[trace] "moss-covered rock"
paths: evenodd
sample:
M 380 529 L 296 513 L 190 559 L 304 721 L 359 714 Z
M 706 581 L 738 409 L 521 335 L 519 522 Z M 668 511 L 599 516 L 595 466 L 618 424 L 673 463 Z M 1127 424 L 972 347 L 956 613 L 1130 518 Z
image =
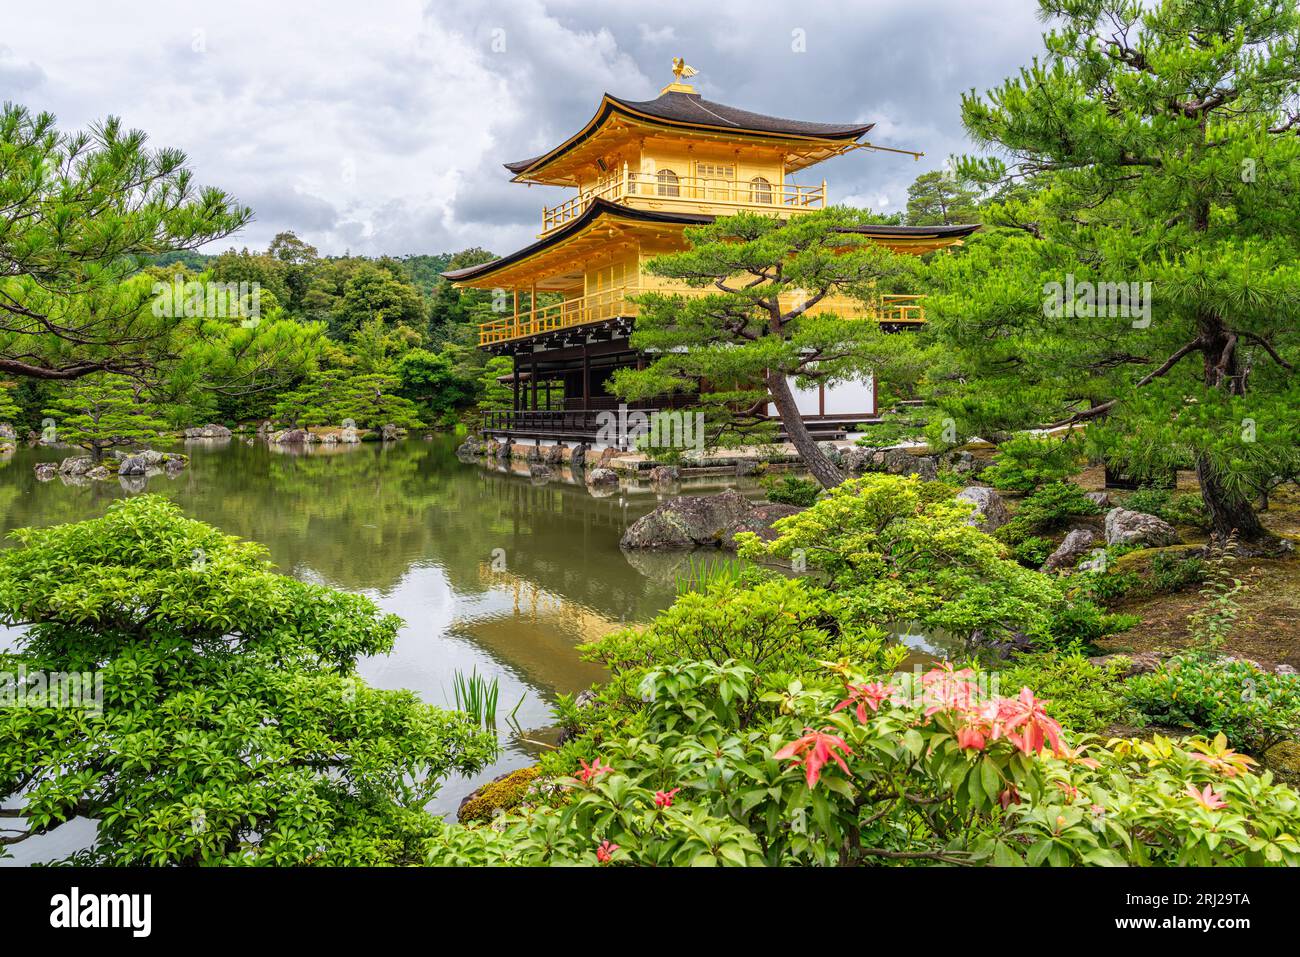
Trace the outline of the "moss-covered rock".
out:
M 541 771 L 536 765 L 513 771 L 499 777 L 471 793 L 459 806 L 457 817 L 461 823 L 478 822 L 490 822 L 498 813 L 510 810 L 522 803 Z

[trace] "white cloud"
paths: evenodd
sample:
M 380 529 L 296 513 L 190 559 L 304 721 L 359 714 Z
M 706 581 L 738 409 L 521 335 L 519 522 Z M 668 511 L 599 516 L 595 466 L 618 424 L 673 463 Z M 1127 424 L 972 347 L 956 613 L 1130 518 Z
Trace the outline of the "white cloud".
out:
M 541 153 L 586 122 L 603 91 L 649 99 L 670 77 L 670 57 L 680 54 L 701 71 L 696 83 L 709 98 L 764 112 L 811 119 L 877 122 L 874 142 L 928 151 L 919 165 L 906 157 L 858 151 L 807 173 L 828 178 L 833 198 L 901 199 L 917 173 L 940 167 L 949 153 L 966 149 L 957 113 L 961 91 L 990 86 L 1011 73 L 1037 49 L 1040 27 L 1024 0 L 994 0 L 978 6 L 942 0 L 893 0 L 855 7 L 817 0 L 799 5 L 716 0 L 703 18 L 696 0 L 666 0 L 652 7 L 559 0 L 408 0 L 326 0 L 308 5 L 226 0 L 219 4 L 153 0 L 66 0 L 7 17 L 0 55 L 0 97 L 56 112 L 64 128 L 78 128 L 112 113 L 149 133 L 153 144 L 184 148 L 201 182 L 226 188 L 254 208 L 258 218 L 233 244 L 260 248 L 280 229 L 293 229 L 326 252 L 414 253 L 481 245 L 502 252 L 532 239 L 547 191 L 509 184 L 500 163 Z M 806 39 L 806 53 L 791 48 L 795 30 Z

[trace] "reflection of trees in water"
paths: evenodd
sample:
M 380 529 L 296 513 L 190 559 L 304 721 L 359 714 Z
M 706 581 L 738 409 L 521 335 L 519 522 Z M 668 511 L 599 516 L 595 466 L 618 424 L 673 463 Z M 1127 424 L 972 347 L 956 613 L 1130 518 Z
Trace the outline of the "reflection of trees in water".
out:
M 367 443 L 337 454 L 282 455 L 237 441 L 222 447 L 193 443 L 191 467 L 173 479 L 162 474 L 148 480 L 148 489 L 177 501 L 189 514 L 231 533 L 265 543 L 281 570 L 314 573 L 339 588 L 388 590 L 400 581 L 413 564 L 432 562 L 442 566 L 456 592 L 478 594 L 488 589 L 477 568 L 498 550 L 510 575 L 615 620 L 644 620 L 670 600 L 672 590 L 644 578 L 623 557 L 616 545 L 624 526 L 654 505 L 650 496 L 628 505 L 621 495 L 597 501 L 581 486 L 543 485 L 458 462 L 450 436 L 431 441 L 411 440 L 391 444 Z M 100 514 L 108 502 L 126 494 L 117 482 L 97 482 L 78 488 L 35 482 L 31 465 L 57 456 L 21 448 L 0 478 L 0 510 L 5 528 L 82 520 Z

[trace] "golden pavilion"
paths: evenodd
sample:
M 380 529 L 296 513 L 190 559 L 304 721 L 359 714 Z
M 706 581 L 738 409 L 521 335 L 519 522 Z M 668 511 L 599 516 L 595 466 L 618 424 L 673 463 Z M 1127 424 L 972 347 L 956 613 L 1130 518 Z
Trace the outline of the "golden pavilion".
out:
M 828 183 L 802 181 L 808 170 L 824 160 L 858 148 L 880 149 L 863 140 L 874 124 L 820 123 L 769 116 L 706 100 L 683 79 L 695 71 L 676 60 L 675 79 L 653 100 L 635 101 L 604 94 L 593 116 L 581 129 L 544 154 L 505 164 L 514 182 L 568 187 L 574 194 L 542 211 L 541 230 L 535 242 L 490 262 L 442 274 L 458 287 L 494 290 L 506 314 L 479 327 L 479 348 L 512 358 L 513 410 L 485 413 L 484 433 L 506 439 L 554 443 L 593 443 L 599 415 L 620 406 L 605 386 L 616 369 L 645 362 L 629 341 L 638 310 L 631 298 L 647 290 L 689 294 L 695 290 L 646 273 L 642 265 L 654 256 L 686 248 L 683 229 L 747 209 L 786 218 L 828 205 Z M 862 381 L 795 391 L 801 414 L 820 437 L 843 437 L 845 429 L 877 415 L 874 382 L 866 375 Z M 897 251 L 919 254 L 955 245 L 979 227 L 974 225 L 917 227 L 882 225 L 854 229 Z M 924 322 L 923 307 L 916 296 L 881 296 L 873 304 L 846 297 L 829 297 L 814 308 L 857 317 L 873 315 L 889 330 Z M 635 404 L 636 409 L 654 410 L 684 401 L 680 396 Z

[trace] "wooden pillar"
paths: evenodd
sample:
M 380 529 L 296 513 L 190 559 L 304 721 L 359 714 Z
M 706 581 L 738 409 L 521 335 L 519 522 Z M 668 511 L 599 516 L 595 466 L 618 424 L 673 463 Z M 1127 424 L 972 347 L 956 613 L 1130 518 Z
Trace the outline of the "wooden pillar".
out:
M 591 408 L 592 386 L 592 376 L 591 363 L 588 344 L 584 343 L 582 350 L 581 368 L 580 372 L 581 382 L 581 406 L 584 410 Z
M 520 410 L 521 395 L 520 382 L 521 366 L 519 360 L 518 352 L 517 351 L 512 354 L 513 366 L 513 398 L 512 407 L 515 412 Z
M 551 382 L 549 376 L 545 382 L 545 407 L 548 412 L 551 408 Z
M 536 353 L 531 354 L 530 382 L 531 394 L 531 408 L 535 411 L 538 407 L 538 390 L 537 385 L 538 369 Z

